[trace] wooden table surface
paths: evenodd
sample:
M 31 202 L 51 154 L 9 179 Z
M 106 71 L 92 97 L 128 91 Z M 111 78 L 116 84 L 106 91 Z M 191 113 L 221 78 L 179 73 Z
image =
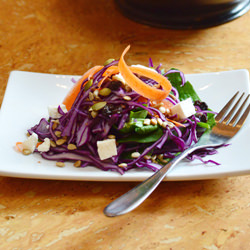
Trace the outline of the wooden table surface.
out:
M 140 207 L 128 214 L 114 218 L 106 218 L 103 213 L 103 208 L 113 200 L 136 185 L 136 183 L 68 181 L 37 180 L 0 177 L 0 249 L 23 250 L 58 249 L 97 249 L 138 249 L 142 250 L 153 249 L 205 249 L 209 250 L 224 249 L 250 249 L 250 193 L 250 176 L 240 176 L 214 180 L 173 182 L 163 182 L 157 189 Z M 52 0 L 48 1 L 36 0 L 0 0 L 0 104 L 2 102 L 9 74 L 13 70 L 17 70 L 61 74 L 81 74 L 88 68 L 97 64 L 102 64 L 107 58 L 119 58 L 122 51 L 129 43 L 132 47 L 127 58 L 129 64 L 134 63 L 147 64 L 149 56 L 157 64 L 161 62 L 165 68 L 175 67 L 186 73 L 193 73 L 223 71 L 244 68 L 250 70 L 250 31 L 250 12 L 232 22 L 216 27 L 200 30 L 189 30 L 183 31 L 158 29 L 135 23 L 122 16 L 116 8 L 113 1 L 73 0 Z

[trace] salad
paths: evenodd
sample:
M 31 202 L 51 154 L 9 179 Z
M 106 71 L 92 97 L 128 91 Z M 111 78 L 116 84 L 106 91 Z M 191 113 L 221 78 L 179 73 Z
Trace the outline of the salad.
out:
M 156 171 L 198 140 L 203 133 L 211 129 L 214 124 L 214 112 L 210 110 L 205 102 L 200 99 L 190 82 L 186 81 L 183 73 L 176 69 L 171 69 L 165 72 L 160 65 L 155 68 L 151 59 L 149 59 L 149 67 L 138 65 L 128 66 L 124 58 L 130 47 L 129 45 L 123 52 L 119 60 L 110 59 L 102 66 L 95 66 L 87 71 L 78 81 L 74 81 L 74 85 L 60 105 L 48 106 L 49 118 L 43 118 L 35 125 L 28 130 L 28 136 L 25 141 L 16 143 L 18 150 L 25 154 L 38 153 L 45 159 L 55 161 L 57 166 L 63 167 L 66 161 L 72 162 L 75 167 L 94 166 L 105 171 L 110 170 L 123 174 L 131 168 L 144 168 Z M 216 148 L 208 148 L 196 151 L 186 158 L 190 160 L 197 159 L 205 163 L 211 162 L 218 165 L 213 160 L 204 161 L 202 157 L 216 153 Z

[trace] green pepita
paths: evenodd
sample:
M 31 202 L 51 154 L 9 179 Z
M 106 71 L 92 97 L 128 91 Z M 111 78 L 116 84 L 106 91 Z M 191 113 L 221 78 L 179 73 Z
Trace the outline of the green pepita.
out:
M 91 87 L 93 83 L 93 79 L 90 79 L 86 84 L 84 87 L 84 91 L 86 91 Z
M 97 111 L 100 110 L 106 106 L 106 102 L 98 102 L 96 103 L 91 107 L 93 111 Z
M 109 64 L 114 61 L 116 60 L 114 59 L 109 59 L 105 61 L 104 66 L 108 65 Z
M 112 90 L 108 88 L 104 88 L 100 90 L 99 93 L 101 96 L 106 96 L 110 95 L 111 91 Z
M 89 100 L 92 101 L 94 100 L 94 96 L 92 92 L 89 92 Z

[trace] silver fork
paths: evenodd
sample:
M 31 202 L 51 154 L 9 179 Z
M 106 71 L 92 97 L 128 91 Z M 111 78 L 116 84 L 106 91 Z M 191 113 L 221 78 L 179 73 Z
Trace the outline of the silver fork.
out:
M 209 147 L 219 146 L 225 144 L 230 139 L 239 131 L 246 119 L 250 111 L 250 103 L 247 107 L 243 113 L 243 110 L 249 96 L 249 94 L 238 110 L 237 109 L 242 98 L 244 94 L 244 92 L 232 108 L 230 111 L 230 108 L 235 101 L 237 96 L 239 92 L 237 92 L 222 109 L 215 118 L 216 124 L 213 128 L 209 133 L 204 133 L 196 144 L 187 149 L 180 154 L 170 162 L 159 170 L 153 175 L 140 184 L 135 187 L 111 203 L 104 209 L 104 214 L 107 216 L 112 217 L 124 214 L 130 212 L 142 203 L 154 190 L 175 165 L 179 163 L 180 161 L 191 153 L 198 149 Z

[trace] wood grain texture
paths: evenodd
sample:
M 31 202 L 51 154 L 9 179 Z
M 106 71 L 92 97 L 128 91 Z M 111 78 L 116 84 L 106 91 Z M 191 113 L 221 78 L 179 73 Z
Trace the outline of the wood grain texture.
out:
M 204 249 L 208 250 L 225 249 L 250 249 L 250 215 L 250 176 L 242 176 L 215 180 L 180 182 L 163 182 L 152 195 L 138 208 L 129 214 L 115 218 L 106 218 L 102 212 L 103 208 L 114 199 L 133 187 L 137 183 L 79 182 L 20 179 L 0 177 L 0 249 L 32 250 L 49 249 L 84 250 L 131 249 L 135 250 L 164 249 Z M 0 105 L 2 102 L 10 71 L 15 70 L 73 75 L 80 74 L 93 65 L 101 64 L 109 58 L 118 58 L 125 47 L 130 43 L 131 49 L 127 57 L 128 64 L 137 63 L 146 65 L 150 56 L 156 65 L 162 63 L 165 68 L 175 67 L 186 73 L 212 72 L 244 68 L 250 70 L 250 31 L 250 13 L 224 25 L 202 30 L 190 30 L 182 31 L 158 29 L 135 23 L 122 16 L 117 10 L 113 1 L 67 0 L 34 1 L 30 0 L 0 0 L 0 53 L 1 57 L 0 70 Z

